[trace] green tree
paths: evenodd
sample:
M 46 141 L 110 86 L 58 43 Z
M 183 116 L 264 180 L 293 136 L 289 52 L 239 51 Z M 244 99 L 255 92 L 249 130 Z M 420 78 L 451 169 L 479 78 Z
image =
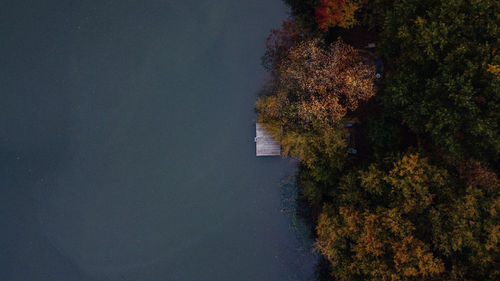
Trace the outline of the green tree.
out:
M 500 46 L 500 1 L 483 1 L 449 0 L 440 1 L 426 0 L 395 1 L 393 8 L 387 10 L 383 28 L 380 51 L 388 62 L 390 69 L 386 76 L 386 86 L 383 92 L 383 102 L 390 110 L 395 112 L 415 133 L 429 136 L 435 146 L 444 151 L 453 154 L 469 153 L 479 159 L 498 161 L 500 154 L 500 82 L 494 68 L 500 59 L 497 51 Z
M 320 0 L 284 0 L 285 3 L 288 4 L 291 9 L 291 13 L 294 19 L 298 21 L 300 25 L 308 28 L 314 31 L 317 27 L 317 24 L 315 20 L 315 9 L 319 4 Z

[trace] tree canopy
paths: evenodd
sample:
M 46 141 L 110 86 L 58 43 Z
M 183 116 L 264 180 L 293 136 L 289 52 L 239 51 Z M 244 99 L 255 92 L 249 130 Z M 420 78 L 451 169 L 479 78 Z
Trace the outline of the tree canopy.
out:
M 498 222 L 500 215 L 499 181 L 495 174 L 478 162 L 470 161 L 455 171 L 455 176 L 446 169 L 432 164 L 417 152 L 391 158 L 390 165 L 371 164 L 367 169 L 348 172 L 343 178 L 334 193 L 334 201 L 326 205 L 319 216 L 317 225 L 318 247 L 331 262 L 335 276 L 341 280 L 357 280 L 361 278 L 369 280 L 471 280 L 480 277 L 484 280 L 495 280 L 500 278 L 500 271 L 495 265 L 495 260 L 499 255 L 498 245 L 500 236 Z
M 316 247 L 327 260 L 330 280 L 500 280 L 500 90 L 500 2 L 495 0 L 372 0 L 284 0 L 291 6 L 293 18 L 269 36 L 266 54 L 272 81 L 257 102 L 257 117 L 281 144 L 284 155 L 295 157 L 300 162 L 296 180 L 316 231 Z M 368 30 L 377 33 L 376 51 L 355 43 L 360 50 L 350 46 Z M 348 147 L 360 148 L 356 155 L 347 154 Z M 355 125 L 346 126 L 347 120 L 357 120 Z M 355 23 L 362 26 L 347 30 Z M 375 81 L 375 72 L 382 75 Z M 372 65 L 377 60 L 377 68 Z
M 416 133 L 428 135 L 433 143 L 443 151 L 454 154 L 468 153 L 480 159 L 497 160 L 500 154 L 500 82 L 497 69 L 500 59 L 497 51 L 500 47 L 500 6 L 497 1 L 474 1 L 456 0 L 434 1 L 408 0 L 394 3 L 394 7 L 387 11 L 383 28 L 380 52 L 391 64 L 392 69 L 387 75 L 386 86 L 383 92 L 384 104 L 393 111 Z
M 340 120 L 349 112 L 356 109 L 360 101 L 364 101 L 370 98 L 375 94 L 374 78 L 374 69 L 362 59 L 354 48 L 339 40 L 324 48 L 318 39 L 300 41 L 292 46 L 280 60 L 269 95 L 261 97 L 257 103 L 257 108 L 260 122 L 267 124 L 268 128 L 280 142 L 286 155 L 293 155 L 305 160 L 312 156 L 308 149 L 315 146 L 309 142 L 313 139 L 325 138 L 320 142 L 336 142 L 338 147 L 344 147 L 342 137 Z
M 355 15 L 356 10 L 358 9 L 358 5 L 354 1 L 350 0 L 320 0 L 320 4 L 315 8 L 315 18 L 318 25 L 318 28 L 324 31 L 327 31 L 329 27 L 333 27 L 337 26 L 345 28 L 353 27 L 356 22 Z

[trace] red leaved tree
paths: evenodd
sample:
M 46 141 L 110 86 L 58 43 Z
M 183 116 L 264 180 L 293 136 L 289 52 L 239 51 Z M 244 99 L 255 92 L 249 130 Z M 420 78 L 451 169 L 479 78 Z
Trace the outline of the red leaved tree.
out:
M 315 11 L 316 19 L 319 29 L 323 31 L 327 31 L 329 27 L 340 26 L 338 27 L 348 28 L 352 27 L 356 23 L 354 15 L 358 7 L 353 1 L 347 0 L 321 0 L 320 5 L 316 7 Z

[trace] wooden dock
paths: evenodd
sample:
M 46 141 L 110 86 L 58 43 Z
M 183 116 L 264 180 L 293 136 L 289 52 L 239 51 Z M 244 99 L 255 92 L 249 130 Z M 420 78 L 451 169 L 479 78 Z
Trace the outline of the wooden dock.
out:
M 256 156 L 281 156 L 281 148 L 279 143 L 275 141 L 271 135 L 267 133 L 261 123 L 256 123 L 256 135 L 255 139 L 256 145 Z

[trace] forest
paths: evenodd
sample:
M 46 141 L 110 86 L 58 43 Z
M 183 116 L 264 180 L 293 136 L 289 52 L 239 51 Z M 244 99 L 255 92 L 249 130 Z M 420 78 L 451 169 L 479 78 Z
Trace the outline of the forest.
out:
M 285 0 L 291 10 L 290 16 L 280 28 L 270 32 L 262 62 L 271 77 L 256 103 L 257 118 L 281 145 L 283 155 L 296 159 L 299 163 L 296 180 L 305 214 L 309 217 L 314 230 L 315 246 L 322 256 L 320 280 L 500 280 L 500 129 L 500 2 L 496 0 Z

